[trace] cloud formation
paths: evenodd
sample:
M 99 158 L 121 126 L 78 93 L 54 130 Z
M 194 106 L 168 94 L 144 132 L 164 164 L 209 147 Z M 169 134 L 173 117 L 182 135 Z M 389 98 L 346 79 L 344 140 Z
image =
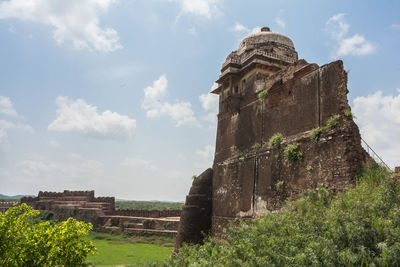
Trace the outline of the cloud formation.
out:
M 141 168 L 148 171 L 154 171 L 158 169 L 151 161 L 139 158 L 132 157 L 130 158 L 126 158 L 122 161 L 120 165 L 122 166 L 131 167 L 136 167 Z
M 382 156 L 384 161 L 392 167 L 399 165 L 400 151 L 400 89 L 397 89 L 398 95 L 384 95 L 380 90 L 371 95 L 358 97 L 353 100 L 353 111 L 356 116 L 356 121 L 360 128 L 361 134 L 364 140 L 381 156 Z
M 365 39 L 365 37 L 359 34 L 355 34 L 351 36 L 347 36 L 350 26 L 346 22 L 344 18 L 345 14 L 341 13 L 335 15 L 328 19 L 326 23 L 326 29 L 330 35 L 332 39 L 336 40 L 336 46 L 335 51 L 333 57 L 336 58 L 341 56 L 354 55 L 360 56 L 369 54 L 375 51 L 375 46 L 370 42 Z
M 97 107 L 88 104 L 82 99 L 73 100 L 64 96 L 59 96 L 56 100 L 56 104 L 58 105 L 57 114 L 57 118 L 48 125 L 48 130 L 57 131 L 75 131 L 85 135 L 102 138 L 119 139 L 128 137 L 132 135 L 136 127 L 136 120 L 132 119 L 125 115 L 121 115 L 115 112 L 107 110 L 100 114 L 97 110 Z
M 181 8 L 181 12 L 185 14 L 200 16 L 204 17 L 208 19 L 212 19 L 213 17 L 214 16 L 219 14 L 220 10 L 218 6 L 222 1 L 223 0 L 174 0 L 176 1 L 180 4 Z
M 176 126 L 180 126 L 187 123 L 196 123 L 196 119 L 193 111 L 189 102 L 179 102 L 172 104 L 163 100 L 167 92 L 168 81 L 165 75 L 161 75 L 158 79 L 153 82 L 152 86 L 149 86 L 144 89 L 144 100 L 142 104 L 142 108 L 146 111 L 146 116 L 150 118 L 158 118 L 164 116 L 168 116 L 176 122 Z
M 205 112 L 208 114 L 202 118 L 208 122 L 215 123 L 217 120 L 218 109 L 219 101 L 219 96 L 214 94 L 209 93 L 207 94 L 200 94 L 199 99 Z M 211 88 L 211 91 L 215 90 L 218 86 L 219 85 L 215 82 Z
M 0 96 L 0 113 L 2 113 L 9 116 L 17 116 L 17 113 L 11 101 L 8 97 L 2 96 Z
M 110 5 L 117 0 L 73 0 L 63 1 L 41 0 L 9 0 L 0 3 L 0 19 L 17 19 L 29 22 L 35 22 L 51 26 L 54 30 L 53 37 L 58 44 L 68 43 L 75 49 L 87 49 L 93 51 L 111 52 L 121 48 L 118 33 L 113 29 L 108 27 L 104 28 L 100 27 L 99 13 L 106 13 Z

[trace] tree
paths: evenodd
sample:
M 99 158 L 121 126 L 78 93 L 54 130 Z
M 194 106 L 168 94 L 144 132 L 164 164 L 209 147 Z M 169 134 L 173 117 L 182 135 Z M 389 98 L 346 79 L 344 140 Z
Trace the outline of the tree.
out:
M 87 239 L 88 232 L 93 226 L 89 223 L 81 222 L 71 218 L 66 221 L 52 224 L 48 221 L 40 222 L 37 219 L 39 212 L 24 204 L 22 205 L 11 208 L 4 213 L 0 213 L 0 266 L 86 266 L 85 261 L 88 254 L 93 254 L 96 250 L 92 242 Z

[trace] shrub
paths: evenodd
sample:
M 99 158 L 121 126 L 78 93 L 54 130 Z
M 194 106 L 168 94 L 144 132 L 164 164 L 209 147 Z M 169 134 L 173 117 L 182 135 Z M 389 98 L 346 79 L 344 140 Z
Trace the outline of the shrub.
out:
M 306 170 L 310 172 L 313 171 L 313 167 L 309 165 L 306 167 Z
M 311 133 L 310 138 L 315 142 L 317 142 L 319 139 L 322 133 L 323 133 L 327 130 L 326 129 L 325 127 L 317 127 L 319 128 L 314 128 Z
M 345 111 L 344 109 L 344 116 L 345 116 L 352 119 L 353 117 L 353 115 L 350 109 L 346 109 Z
M 0 266 L 84 266 L 86 258 L 88 254 L 93 254 L 96 250 L 92 242 L 87 239 L 88 232 L 93 226 L 89 223 L 80 222 L 70 218 L 66 221 L 52 224 L 48 221 L 37 223 L 36 219 L 40 213 L 25 204 L 22 205 L 11 208 L 4 213 L 0 213 Z
M 283 140 L 283 135 L 280 133 L 275 133 L 269 140 L 269 145 L 275 147 L 279 147 Z
M 298 148 L 298 144 L 296 143 L 294 143 L 289 145 L 285 148 L 284 153 L 289 162 L 293 163 L 294 162 L 298 160 L 301 160 L 303 156 L 301 152 L 300 152 Z
M 355 186 L 340 194 L 335 197 L 331 190 L 320 187 L 317 191 L 309 190 L 302 198 L 295 202 L 289 202 L 287 206 L 278 213 L 268 213 L 262 218 L 242 222 L 237 226 L 231 226 L 222 239 L 206 238 L 203 245 L 183 246 L 177 254 L 157 266 L 400 266 L 400 180 L 392 179 L 387 175 L 381 176 L 385 171 L 379 166 L 375 166 L 366 170 L 369 176 L 380 176 L 380 179 L 365 179 L 363 175 Z
M 281 191 L 280 190 L 284 184 L 284 181 L 281 181 L 281 180 L 277 182 L 275 186 L 277 191 Z
M 334 115 L 327 120 L 327 127 L 330 129 L 332 129 L 338 126 L 340 126 L 340 115 L 338 114 L 336 114 Z
M 267 99 L 268 95 L 268 92 L 265 90 L 264 90 L 258 93 L 258 99 L 263 100 Z

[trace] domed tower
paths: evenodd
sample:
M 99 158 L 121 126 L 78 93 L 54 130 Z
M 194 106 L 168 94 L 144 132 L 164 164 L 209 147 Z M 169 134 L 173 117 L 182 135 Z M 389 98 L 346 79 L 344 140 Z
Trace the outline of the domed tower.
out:
M 284 35 L 277 33 L 271 32 L 268 27 L 263 27 L 260 32 L 249 35 L 240 43 L 239 48 L 228 55 L 222 67 L 220 76 L 217 82 L 220 86 L 211 93 L 220 94 L 220 112 L 227 111 L 234 113 L 239 111 L 240 101 L 251 94 L 262 90 L 262 83 L 259 78 L 255 88 L 250 88 L 249 83 L 256 73 L 258 78 L 262 77 L 266 78 L 292 63 L 298 61 L 298 56 L 291 39 Z
M 219 107 L 215 154 L 213 166 L 194 180 L 181 215 L 181 221 L 176 242 L 176 249 L 184 242 L 191 243 L 201 242 L 204 233 L 216 234 L 234 218 L 252 218 L 280 208 L 283 201 L 288 198 L 295 199 L 304 191 L 321 184 L 336 191 L 343 190 L 353 183 L 356 176 L 367 156 L 361 146 L 359 130 L 349 114 L 350 109 L 347 98 L 347 75 L 341 60 L 320 66 L 299 59 L 291 39 L 281 34 L 272 32 L 265 26 L 260 32 L 247 36 L 240 44 L 237 50 L 229 54 L 222 66 L 221 73 L 217 81 L 218 87 L 212 93 L 219 95 Z M 281 141 L 271 145 L 269 139 L 279 133 Z

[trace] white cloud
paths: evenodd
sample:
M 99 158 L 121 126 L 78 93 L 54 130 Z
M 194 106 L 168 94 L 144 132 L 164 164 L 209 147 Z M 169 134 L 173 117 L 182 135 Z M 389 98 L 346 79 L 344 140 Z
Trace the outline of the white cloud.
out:
M 281 28 L 285 28 L 286 27 L 286 23 L 280 18 L 278 16 L 275 20 L 276 24 L 278 24 Z
M 107 110 L 100 114 L 97 111 L 97 107 L 88 104 L 82 99 L 73 100 L 63 96 L 59 96 L 56 100 L 58 107 L 56 119 L 48 125 L 48 130 L 59 131 L 75 131 L 90 136 L 106 138 L 118 139 L 131 136 L 136 127 L 136 120 L 132 119 L 125 115 L 121 115 L 115 112 Z
M 150 161 L 139 158 L 127 158 L 123 160 L 120 165 L 123 166 L 128 166 L 143 168 L 144 170 L 153 171 L 157 170 L 158 168 Z
M 121 48 L 118 33 L 113 29 L 108 27 L 104 28 L 100 27 L 99 13 L 106 13 L 111 4 L 117 2 L 116 0 L 73 0 L 63 1 L 41 0 L 31 1 L 33 0 L 9 0 L 0 3 L 0 19 L 18 19 L 23 21 L 40 23 L 54 27 L 53 37 L 58 44 L 69 43 L 74 49 L 84 49 L 111 52 Z
M 168 116 L 176 122 L 176 126 L 180 126 L 186 123 L 195 123 L 197 122 L 193 111 L 189 102 L 178 102 L 173 104 L 161 100 L 166 95 L 167 91 L 168 81 L 165 75 L 161 75 L 158 79 L 154 81 L 152 85 L 145 88 L 144 91 L 145 96 L 142 104 L 142 108 L 147 111 L 146 112 L 147 117 L 152 118 L 158 118 L 164 116 Z
M 10 98 L 4 96 L 0 96 L 0 113 L 2 113 L 11 116 L 17 116 L 17 113 L 10 99 Z
M 176 1 L 180 4 L 182 12 L 183 13 L 199 16 L 206 17 L 207 19 L 211 19 L 212 17 L 217 15 L 221 12 L 218 6 L 221 1 L 222 3 L 222 0 L 174 0 Z
M 191 35 L 196 36 L 198 35 L 196 28 L 192 27 L 188 29 L 188 33 Z
M 207 145 L 201 150 L 196 150 L 196 155 L 200 156 L 203 160 L 207 160 L 208 161 L 212 160 L 212 159 L 214 155 L 215 147 L 211 145 Z
M 391 26 L 392 28 L 396 29 L 400 29 L 400 24 L 393 23 Z
M 0 147 L 4 147 L 3 146 L 8 144 L 8 131 L 12 129 L 21 130 L 23 131 L 31 134 L 35 132 L 33 128 L 29 125 L 20 123 L 15 123 L 4 120 L 0 120 Z
M 59 148 L 60 146 L 60 145 L 57 141 L 53 140 L 49 140 L 51 141 L 48 141 L 48 145 L 53 148 Z
M 50 162 L 35 160 L 24 160 L 19 162 L 15 165 L 18 175 L 24 177 L 38 177 L 44 179 L 55 179 L 59 178 L 63 179 L 67 179 L 83 177 L 89 175 L 93 176 L 99 174 L 103 172 L 103 165 L 101 162 L 94 160 L 90 160 L 82 161 L 76 164 L 68 164 L 64 162 Z
M 203 117 L 203 119 L 212 123 L 215 123 L 217 120 L 218 109 L 219 101 L 219 96 L 214 94 L 209 93 L 207 94 L 203 94 L 199 96 L 199 99 L 205 112 L 207 113 L 207 115 Z M 219 85 L 215 82 L 211 88 L 211 91 L 215 90 L 218 86 Z
M 361 134 L 363 138 L 391 167 L 399 165 L 400 151 L 400 89 L 398 89 L 398 95 L 383 95 L 381 91 L 377 91 L 375 94 L 355 98 L 353 102 L 353 111 L 356 116 L 356 121 L 360 128 Z
M 232 31 L 239 32 L 248 32 L 249 30 L 248 28 L 241 24 L 237 22 L 236 23 L 234 27 L 233 27 Z
M 347 35 L 350 27 L 348 23 L 344 19 L 345 14 L 341 13 L 335 15 L 328 19 L 326 23 L 326 29 L 330 35 L 332 39 L 336 40 L 336 46 L 335 50 L 333 57 L 336 58 L 341 56 L 352 55 L 366 55 L 371 53 L 375 51 L 375 46 L 370 42 L 366 40 L 363 36 L 359 34 L 355 34 L 349 37 Z

